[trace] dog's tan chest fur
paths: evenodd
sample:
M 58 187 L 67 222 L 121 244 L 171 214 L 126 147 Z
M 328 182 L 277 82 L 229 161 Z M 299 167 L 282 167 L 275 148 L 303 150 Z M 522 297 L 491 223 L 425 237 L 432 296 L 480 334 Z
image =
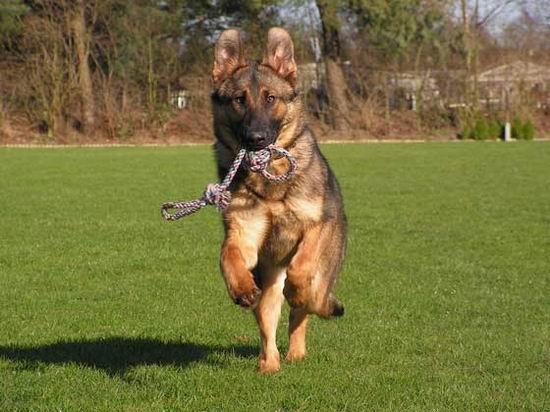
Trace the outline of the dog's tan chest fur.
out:
M 259 253 L 278 263 L 284 263 L 288 261 L 295 250 L 297 245 L 303 236 L 306 230 L 320 221 L 321 213 L 320 202 L 313 199 L 308 199 L 296 197 L 291 197 L 287 200 L 275 201 L 265 201 L 261 202 L 266 214 L 265 219 L 270 223 L 264 241 Z
M 245 189 L 238 191 L 229 210 L 228 215 L 233 223 L 233 227 L 238 226 L 241 232 L 246 238 L 246 244 L 256 244 L 259 250 L 260 257 L 266 258 L 277 264 L 284 264 L 289 258 L 306 231 L 313 226 L 320 222 L 322 214 L 322 202 L 317 198 L 308 198 L 304 195 L 283 194 L 287 191 L 283 185 L 275 190 L 274 196 L 267 199 L 253 195 Z M 255 187 L 255 191 L 261 188 Z M 282 199 L 278 200 L 280 195 Z

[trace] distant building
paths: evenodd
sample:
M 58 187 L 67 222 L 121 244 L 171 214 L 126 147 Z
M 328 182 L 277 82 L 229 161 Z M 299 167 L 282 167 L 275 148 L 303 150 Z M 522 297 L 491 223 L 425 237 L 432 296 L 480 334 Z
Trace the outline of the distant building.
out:
M 530 62 L 518 60 L 512 63 L 501 65 L 484 71 L 479 74 L 477 78 L 480 100 L 481 104 L 505 106 L 509 103 L 516 102 L 528 96 L 539 107 L 548 106 L 550 102 L 550 67 L 548 67 Z M 472 76 L 471 81 L 475 81 Z
M 416 111 L 418 102 L 419 98 L 424 102 L 436 102 L 439 98 L 440 92 L 435 78 L 430 75 L 432 74 L 428 71 L 426 72 L 402 72 L 388 75 L 388 82 L 392 93 L 391 102 L 393 107 L 399 107 L 403 106 L 401 102 L 405 101 L 408 109 Z
M 531 86 L 546 87 L 550 87 L 550 68 L 545 66 L 525 61 L 515 61 L 515 62 L 498 66 L 485 71 L 478 75 L 478 82 L 486 84 L 518 83 L 522 82 Z
M 190 93 L 189 91 L 184 89 L 180 89 L 170 94 L 170 104 L 174 107 L 180 109 L 184 109 L 188 107 L 190 102 Z

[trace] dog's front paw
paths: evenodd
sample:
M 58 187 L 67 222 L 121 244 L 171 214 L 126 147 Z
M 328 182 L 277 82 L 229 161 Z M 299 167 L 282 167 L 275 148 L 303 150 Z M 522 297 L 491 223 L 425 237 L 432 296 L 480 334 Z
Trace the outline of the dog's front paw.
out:
M 252 279 L 251 284 L 244 287 L 235 288 L 231 291 L 231 295 L 234 302 L 244 308 L 251 308 L 255 306 L 259 299 L 261 295 L 261 291 L 255 284 Z

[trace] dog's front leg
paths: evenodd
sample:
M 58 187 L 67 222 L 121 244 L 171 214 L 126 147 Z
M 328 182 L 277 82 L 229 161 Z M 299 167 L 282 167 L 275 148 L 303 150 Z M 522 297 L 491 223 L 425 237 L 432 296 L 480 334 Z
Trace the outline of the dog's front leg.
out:
M 256 210 L 225 213 L 226 237 L 222 246 L 220 264 L 228 291 L 233 301 L 243 307 L 254 307 L 260 296 L 261 292 L 255 282 L 251 270 L 256 266 L 258 259 L 258 253 L 267 225 L 264 217 Z
M 292 308 L 302 309 L 309 313 L 313 313 L 323 318 L 328 318 L 332 316 L 341 316 L 344 308 L 331 292 L 340 266 L 343 254 L 342 237 L 335 222 L 326 222 L 312 227 L 305 232 L 287 269 L 287 277 L 284 289 L 284 295 Z M 295 319 L 301 319 L 300 315 Z
M 255 282 L 252 274 L 249 268 L 253 268 L 254 256 L 255 252 L 249 247 L 245 247 L 239 242 L 234 239 L 228 238 L 224 243 L 221 253 L 221 269 L 229 293 L 234 302 L 239 305 L 247 308 L 255 305 L 261 293 Z
M 307 309 L 312 312 L 311 307 L 313 306 L 312 297 L 313 292 L 312 287 L 313 279 L 321 263 L 320 260 L 321 249 L 324 245 L 323 243 L 325 237 L 322 231 L 323 227 L 321 223 L 306 231 L 287 269 L 287 277 L 284 289 L 284 294 L 291 307 Z

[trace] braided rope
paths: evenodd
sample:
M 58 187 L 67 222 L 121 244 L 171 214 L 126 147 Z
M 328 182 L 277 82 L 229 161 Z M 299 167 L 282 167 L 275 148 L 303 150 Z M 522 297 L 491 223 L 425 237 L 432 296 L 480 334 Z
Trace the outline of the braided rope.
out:
M 164 203 L 161 207 L 161 213 L 163 218 L 168 221 L 174 221 L 194 213 L 199 210 L 208 205 L 215 205 L 219 210 L 223 210 L 228 207 L 231 201 L 231 194 L 228 188 L 235 176 L 239 168 L 243 163 L 250 171 L 259 173 L 269 181 L 276 183 L 280 183 L 288 180 L 295 174 L 297 166 L 295 158 L 286 150 L 272 145 L 270 145 L 265 148 L 258 151 L 248 152 L 244 148 L 239 151 L 227 174 L 221 183 L 216 183 L 207 185 L 202 197 L 191 201 L 176 201 Z M 274 154 L 287 159 L 289 163 L 289 168 L 287 172 L 281 175 L 275 175 L 268 172 L 267 167 L 273 157 Z

